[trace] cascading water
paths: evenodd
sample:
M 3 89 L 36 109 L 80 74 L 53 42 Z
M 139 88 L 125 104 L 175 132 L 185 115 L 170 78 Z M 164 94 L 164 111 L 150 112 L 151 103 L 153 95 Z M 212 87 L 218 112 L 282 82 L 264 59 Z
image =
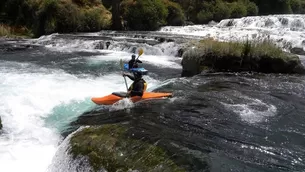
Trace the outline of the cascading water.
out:
M 160 33 L 170 33 L 186 35 L 193 35 L 200 36 L 204 38 L 210 37 L 216 39 L 223 41 L 235 41 L 256 40 L 269 39 L 271 40 L 284 49 L 289 50 L 292 48 L 301 48 L 305 51 L 305 15 L 274 15 L 270 16 L 263 16 L 247 17 L 236 19 L 229 19 L 223 20 L 217 24 L 212 26 L 208 25 L 198 25 L 181 27 L 177 27 L 169 26 L 161 28 Z

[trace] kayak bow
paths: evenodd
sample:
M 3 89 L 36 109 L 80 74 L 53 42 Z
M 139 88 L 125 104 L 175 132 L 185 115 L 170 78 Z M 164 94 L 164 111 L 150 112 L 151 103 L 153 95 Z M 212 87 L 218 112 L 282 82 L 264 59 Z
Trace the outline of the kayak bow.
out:
M 115 92 L 111 94 L 103 97 L 94 97 L 91 99 L 95 104 L 102 105 L 111 105 L 123 99 L 123 98 L 127 98 L 126 93 L 127 92 Z M 138 96 L 131 97 L 130 99 L 132 102 L 136 102 L 142 100 L 153 99 L 167 97 L 172 97 L 172 93 L 166 93 L 148 92 L 144 92 L 142 97 Z

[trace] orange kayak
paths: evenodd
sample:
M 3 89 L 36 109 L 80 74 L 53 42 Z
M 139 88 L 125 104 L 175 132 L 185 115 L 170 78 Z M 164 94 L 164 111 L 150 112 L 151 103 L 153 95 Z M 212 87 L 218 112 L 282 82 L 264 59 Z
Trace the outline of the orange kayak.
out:
M 115 92 L 111 94 L 103 97 L 94 97 L 90 99 L 95 103 L 99 105 L 111 105 L 115 103 L 124 98 L 126 98 L 126 92 Z M 172 93 L 166 93 L 148 92 L 144 92 L 143 96 L 142 97 L 138 96 L 135 96 L 130 98 L 132 102 L 136 102 L 141 100 L 152 99 L 156 98 L 171 97 L 172 95 Z

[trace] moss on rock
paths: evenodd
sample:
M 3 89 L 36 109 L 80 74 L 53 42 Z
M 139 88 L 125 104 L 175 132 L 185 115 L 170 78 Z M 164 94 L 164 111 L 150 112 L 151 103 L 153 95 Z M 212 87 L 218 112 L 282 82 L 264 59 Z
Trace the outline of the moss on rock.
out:
M 77 133 L 72 137 L 70 141 L 71 149 L 71 153 L 74 159 L 80 156 L 87 156 L 90 164 L 95 171 L 98 171 L 102 169 L 105 169 L 110 172 L 115 171 L 126 171 L 130 170 L 149 171 L 173 171 L 171 172 L 180 171 L 185 171 L 185 170 L 177 166 L 169 157 L 164 150 L 155 145 L 150 144 L 146 142 L 134 139 L 127 136 L 128 128 L 122 125 L 118 124 L 111 124 L 98 127 L 92 127 L 86 128 L 81 131 Z
M 248 41 L 244 42 L 220 42 L 210 39 L 209 39 L 199 41 L 196 45 L 192 45 L 192 48 L 190 48 L 183 54 L 183 58 L 182 63 L 183 69 L 182 76 L 192 76 L 201 73 L 202 69 L 209 69 L 215 71 L 228 71 L 235 72 L 250 71 L 268 73 L 286 73 L 293 74 L 291 73 L 304 74 L 305 70 L 298 56 L 284 52 L 278 47 L 269 41 L 264 41 L 252 42 Z

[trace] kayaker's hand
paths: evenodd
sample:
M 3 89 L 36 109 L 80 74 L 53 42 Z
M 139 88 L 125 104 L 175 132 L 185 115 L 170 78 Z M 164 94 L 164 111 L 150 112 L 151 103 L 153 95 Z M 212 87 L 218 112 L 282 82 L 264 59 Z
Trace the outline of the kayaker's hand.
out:
M 125 73 L 122 74 L 123 78 L 124 77 L 128 75 Z
M 130 96 L 131 91 L 128 91 L 126 95 L 127 97 L 131 97 Z

